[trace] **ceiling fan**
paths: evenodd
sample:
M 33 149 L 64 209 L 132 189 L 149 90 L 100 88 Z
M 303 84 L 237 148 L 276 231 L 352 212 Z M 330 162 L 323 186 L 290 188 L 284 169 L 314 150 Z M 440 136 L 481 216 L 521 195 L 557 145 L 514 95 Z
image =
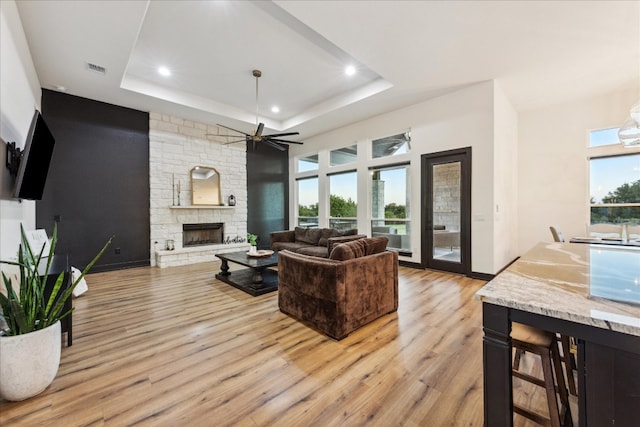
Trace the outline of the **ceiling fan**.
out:
M 217 126 L 242 134 L 244 136 L 237 135 L 238 139 L 224 142 L 223 145 L 240 142 L 252 143 L 254 151 L 257 143 L 264 143 L 273 147 L 281 151 L 285 151 L 285 147 L 281 144 L 304 144 L 301 142 L 282 139 L 280 137 L 299 135 L 299 132 L 289 132 L 263 135 L 264 123 L 259 122 L 258 97 L 258 80 L 262 73 L 260 70 L 253 70 L 252 74 L 256 79 L 256 129 L 254 134 L 251 134 L 231 128 L 225 125 L 217 124 Z M 216 134 L 215 136 L 221 136 L 228 137 L 234 135 L 224 135 Z

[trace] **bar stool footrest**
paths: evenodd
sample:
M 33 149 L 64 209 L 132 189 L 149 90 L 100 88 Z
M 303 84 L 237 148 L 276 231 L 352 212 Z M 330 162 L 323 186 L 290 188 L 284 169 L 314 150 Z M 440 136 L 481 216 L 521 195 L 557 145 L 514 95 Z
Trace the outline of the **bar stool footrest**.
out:
M 537 385 L 544 388 L 546 385 L 544 381 L 540 379 L 514 369 L 513 368 L 512 373 L 513 376 L 526 381 Z
M 535 422 L 544 426 L 551 426 L 551 423 L 550 419 L 544 417 L 537 413 L 531 411 L 514 403 L 513 406 L 513 411 L 518 414 L 527 418 Z

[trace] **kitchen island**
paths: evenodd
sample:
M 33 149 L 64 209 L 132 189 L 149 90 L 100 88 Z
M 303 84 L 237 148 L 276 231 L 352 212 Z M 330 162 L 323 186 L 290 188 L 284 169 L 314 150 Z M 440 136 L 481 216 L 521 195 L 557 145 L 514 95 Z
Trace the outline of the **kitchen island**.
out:
M 476 293 L 483 304 L 483 328 L 484 422 L 486 426 L 513 426 L 513 409 L 511 363 L 512 354 L 510 334 L 512 321 L 575 337 L 578 344 L 578 420 L 580 426 L 636 426 L 640 417 L 640 250 L 636 248 L 607 247 L 600 245 L 561 243 L 539 243 Z

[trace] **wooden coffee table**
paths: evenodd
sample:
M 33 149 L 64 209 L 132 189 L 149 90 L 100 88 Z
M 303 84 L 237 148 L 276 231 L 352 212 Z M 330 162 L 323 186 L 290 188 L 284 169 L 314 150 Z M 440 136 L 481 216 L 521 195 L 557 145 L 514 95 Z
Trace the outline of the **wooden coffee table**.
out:
M 277 290 L 278 286 L 278 276 L 277 272 L 268 268 L 277 265 L 278 255 L 275 251 L 271 254 L 267 256 L 250 256 L 245 251 L 216 254 L 216 256 L 222 260 L 221 271 L 215 275 L 216 278 L 228 284 L 246 292 L 254 296 L 260 295 Z M 249 268 L 239 270 L 229 271 L 229 261 Z

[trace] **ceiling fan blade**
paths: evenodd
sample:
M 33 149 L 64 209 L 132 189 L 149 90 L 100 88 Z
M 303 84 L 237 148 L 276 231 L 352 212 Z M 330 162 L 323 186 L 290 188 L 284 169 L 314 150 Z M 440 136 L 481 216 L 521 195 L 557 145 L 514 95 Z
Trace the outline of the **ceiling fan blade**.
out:
M 288 136 L 299 135 L 299 132 L 288 132 L 286 133 L 280 133 L 274 134 L 264 135 L 264 137 L 275 137 Z
M 272 140 L 265 139 L 265 140 L 261 141 L 281 151 L 285 151 L 286 149 L 286 148 L 274 142 L 272 142 Z
M 217 133 L 219 134 L 206 133 L 205 136 L 208 137 L 227 138 L 246 138 L 246 136 L 242 135 L 222 134 Z
M 255 136 L 261 136 L 263 131 L 264 125 L 263 123 L 259 123 L 258 128 L 256 130 Z
M 216 125 L 224 128 L 241 134 L 249 136 L 248 135 L 250 134 L 245 133 L 245 132 L 234 129 L 224 125 L 218 124 L 216 124 Z
M 224 145 L 235 143 L 242 142 L 246 142 L 246 138 L 242 138 L 244 139 L 239 139 L 235 140 L 222 142 L 221 144 Z
M 304 143 L 302 142 L 294 141 L 279 139 L 273 138 L 269 138 L 265 140 L 267 141 L 271 141 L 279 143 L 293 144 L 297 144 L 301 145 Z

